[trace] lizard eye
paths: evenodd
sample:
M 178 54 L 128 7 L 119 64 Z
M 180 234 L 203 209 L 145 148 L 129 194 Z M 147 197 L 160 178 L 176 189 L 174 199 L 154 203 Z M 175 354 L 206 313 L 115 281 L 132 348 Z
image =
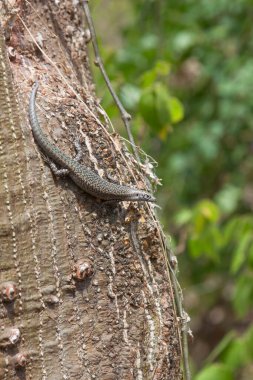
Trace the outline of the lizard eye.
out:
M 154 202 L 155 200 L 155 198 L 150 194 L 146 193 L 142 193 L 142 195 L 140 192 L 139 197 L 140 198 L 146 201 Z

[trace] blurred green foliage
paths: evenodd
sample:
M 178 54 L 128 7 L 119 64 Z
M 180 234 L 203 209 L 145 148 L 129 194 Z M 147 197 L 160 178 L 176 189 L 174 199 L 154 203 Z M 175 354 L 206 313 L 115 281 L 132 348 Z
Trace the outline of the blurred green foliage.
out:
M 227 0 L 187 0 L 182 2 L 174 0 L 133 0 L 128 3 L 130 17 L 128 23 L 121 30 L 122 45 L 116 49 L 108 42 L 104 44 L 103 55 L 107 70 L 115 88 L 128 111 L 134 115 L 133 130 L 136 139 L 145 150 L 159 162 L 158 173 L 163 181 L 163 186 L 159 191 L 159 203 L 162 207 L 161 219 L 167 230 L 173 234 L 175 250 L 180 256 L 181 281 L 185 289 L 187 304 L 187 291 L 194 291 L 195 303 L 189 303 L 187 309 L 193 319 L 196 347 L 199 341 L 205 343 L 207 359 L 192 350 L 192 367 L 196 374 L 195 380 L 217 379 L 222 380 L 253 378 L 253 329 L 250 325 L 253 317 L 253 214 L 253 156 L 253 62 L 252 58 L 253 38 L 253 5 L 251 0 L 238 0 L 234 2 Z M 118 113 L 108 93 L 104 92 L 101 76 L 97 73 L 98 88 L 103 88 L 102 103 L 111 117 L 119 125 Z

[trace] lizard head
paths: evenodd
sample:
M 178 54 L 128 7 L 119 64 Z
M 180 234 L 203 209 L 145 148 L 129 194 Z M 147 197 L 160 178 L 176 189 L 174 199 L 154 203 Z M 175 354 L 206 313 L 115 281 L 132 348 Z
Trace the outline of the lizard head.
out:
M 132 201 L 138 201 L 151 202 L 155 202 L 156 200 L 152 195 L 144 191 L 140 190 L 136 190 L 129 196 L 129 200 Z

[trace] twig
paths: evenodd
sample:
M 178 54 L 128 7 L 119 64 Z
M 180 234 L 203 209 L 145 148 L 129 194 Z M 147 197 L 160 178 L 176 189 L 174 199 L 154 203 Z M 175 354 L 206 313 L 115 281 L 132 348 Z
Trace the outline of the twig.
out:
M 188 342 L 188 330 L 186 329 L 187 330 L 182 330 L 182 337 L 183 355 L 183 362 L 184 370 L 185 380 L 191 380 L 191 374 L 189 364 L 189 359 Z
M 176 260 L 176 257 L 172 255 L 171 251 L 167 246 L 166 248 L 168 261 L 169 265 L 169 269 L 171 274 L 171 279 L 174 291 L 174 295 L 176 304 L 177 313 L 181 321 L 181 336 L 182 352 L 182 356 L 184 372 L 184 376 L 185 380 L 191 380 L 191 374 L 189 364 L 188 338 L 188 333 L 189 331 L 187 325 L 189 321 L 189 318 L 187 314 L 184 310 L 182 304 L 182 298 L 181 289 L 176 276 L 176 272 L 175 268 L 177 263 L 175 265 L 174 257 Z
M 132 149 L 137 162 L 141 162 L 131 130 L 130 121 L 132 116 L 126 111 L 117 95 L 114 90 L 112 86 L 109 78 L 105 70 L 104 66 L 98 47 L 95 29 L 89 7 L 88 2 L 90 0 L 83 0 L 83 6 L 86 17 L 88 24 L 90 30 L 93 48 L 95 56 L 95 63 L 99 68 L 110 92 L 119 110 L 124 124 L 127 131 L 128 137 L 131 144 Z

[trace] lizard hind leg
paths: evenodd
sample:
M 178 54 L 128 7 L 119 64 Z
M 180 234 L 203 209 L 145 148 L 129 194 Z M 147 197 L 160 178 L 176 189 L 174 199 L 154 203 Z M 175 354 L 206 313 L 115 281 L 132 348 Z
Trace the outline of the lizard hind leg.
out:
M 53 162 L 49 160 L 48 159 L 48 164 L 50 167 L 50 168 L 55 175 L 55 176 L 60 177 L 61 177 L 65 176 L 69 174 L 69 170 L 65 168 L 59 169 L 57 167 L 54 162 Z
M 69 170 L 65 168 L 59 169 L 57 168 L 56 164 L 52 161 L 46 156 L 41 152 L 41 155 L 44 161 L 47 163 L 54 174 L 56 176 L 61 177 L 65 176 L 69 174 Z

